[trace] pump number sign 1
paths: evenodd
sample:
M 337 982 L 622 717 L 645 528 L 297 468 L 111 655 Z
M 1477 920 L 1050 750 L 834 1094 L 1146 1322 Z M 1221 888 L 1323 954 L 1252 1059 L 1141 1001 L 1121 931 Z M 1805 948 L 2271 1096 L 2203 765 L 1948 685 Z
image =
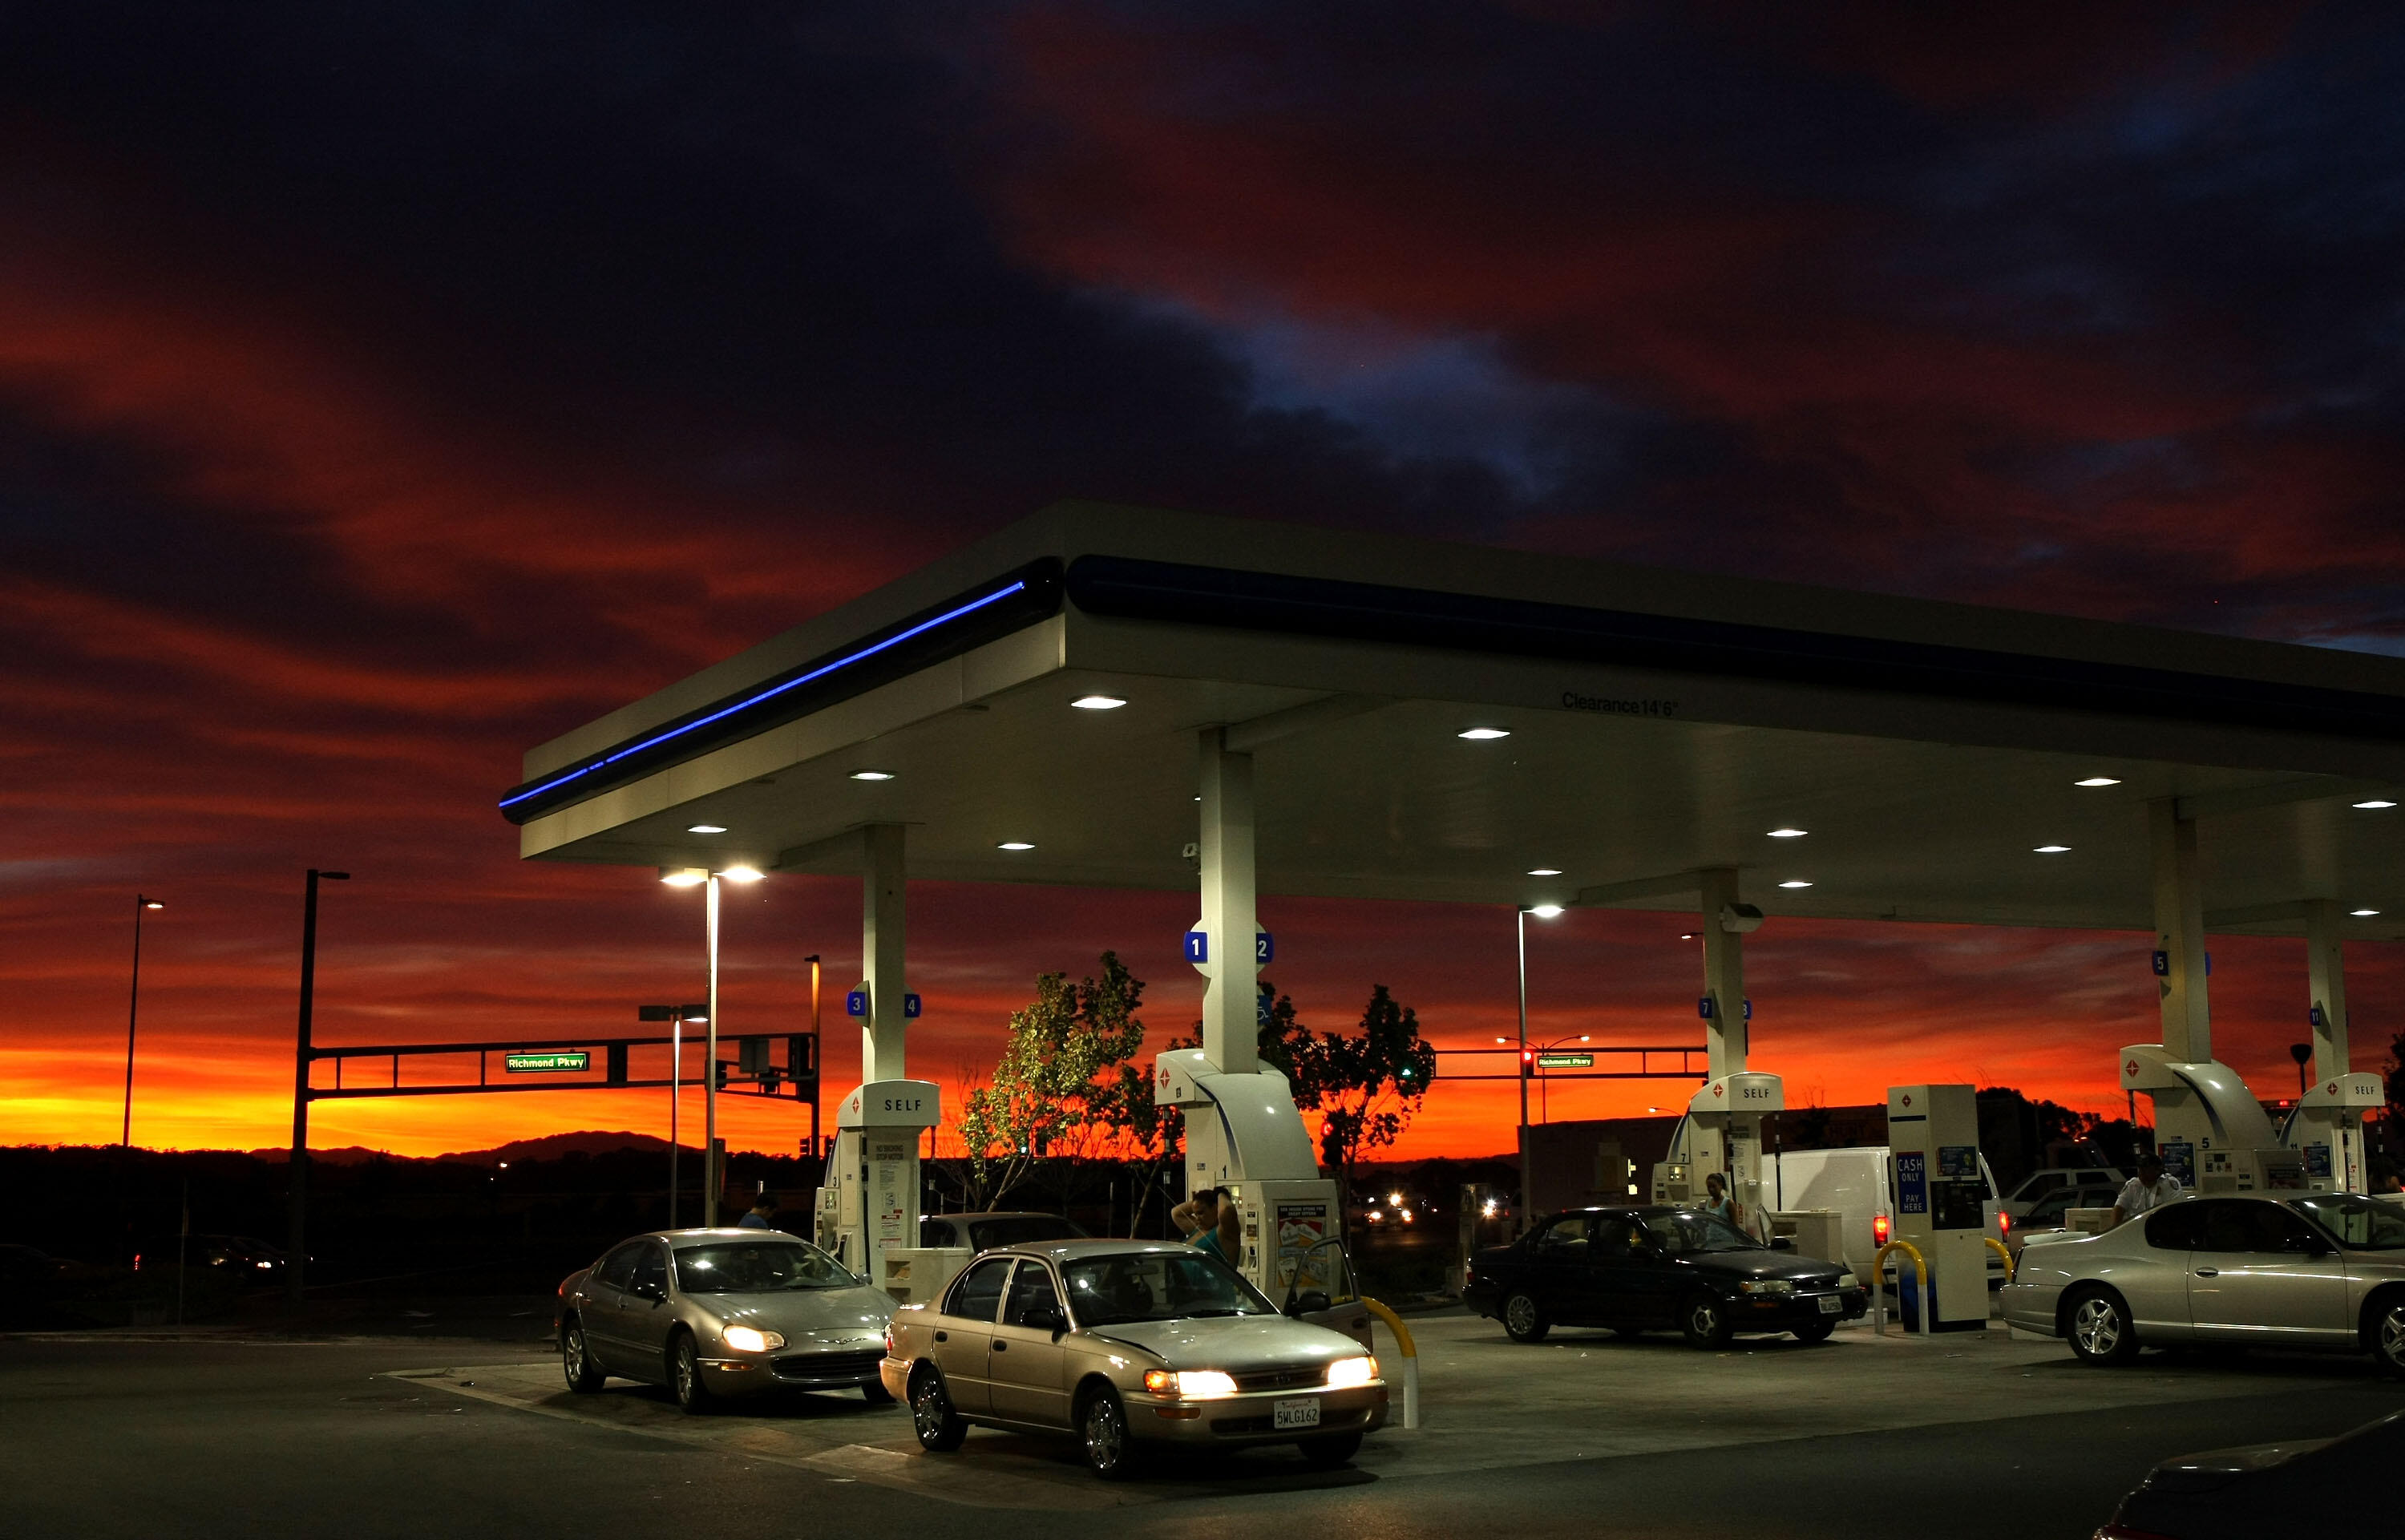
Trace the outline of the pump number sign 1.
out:
M 548 1072 L 578 1072 L 589 1069 L 590 1054 L 584 1051 L 565 1052 L 517 1052 L 505 1053 L 505 1070 L 510 1073 Z

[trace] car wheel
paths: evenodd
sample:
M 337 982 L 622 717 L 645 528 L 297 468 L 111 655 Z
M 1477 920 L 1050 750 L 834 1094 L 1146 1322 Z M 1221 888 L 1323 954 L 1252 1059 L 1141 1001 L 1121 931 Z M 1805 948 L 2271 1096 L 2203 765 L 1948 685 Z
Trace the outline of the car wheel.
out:
M 966 1424 L 954 1411 L 940 1374 L 930 1367 L 921 1367 L 910 1385 L 909 1401 L 914 1432 L 921 1448 L 930 1452 L 943 1453 L 957 1449 L 965 1438 Z
M 600 1390 L 607 1377 L 592 1363 L 580 1319 L 570 1317 L 564 1325 L 560 1341 L 563 1374 L 568 1388 L 575 1393 L 591 1393 Z
M 2373 1303 L 2370 1335 L 2372 1350 L 2382 1367 L 2393 1376 L 2405 1377 L 2405 1294 L 2391 1293 Z
M 1079 1412 L 1078 1426 L 1087 1462 L 1096 1475 L 1107 1480 L 1124 1479 L 1134 1473 L 1137 1454 L 1121 1401 L 1114 1391 L 1104 1386 L 1089 1393 Z
M 1502 1308 L 1501 1320 L 1507 1333 L 1514 1341 L 1534 1342 L 1542 1340 L 1550 1330 L 1551 1322 L 1533 1296 L 1524 1293 L 1513 1293 L 1505 1299 Z
M 1698 1293 L 1690 1297 L 1681 1311 L 1681 1329 L 1689 1345 L 1701 1349 L 1713 1349 L 1724 1347 L 1731 1338 L 1731 1327 L 1723 1303 L 1710 1294 Z
M 2090 1290 L 2074 1296 L 2069 1307 L 2067 1335 L 2074 1354 L 2087 1363 L 2102 1364 L 2124 1363 L 2135 1356 L 2139 1341 L 2126 1307 L 2116 1295 L 2101 1290 Z
M 1345 1464 L 1357 1455 L 1364 1436 L 1357 1432 L 1331 1434 L 1301 1440 L 1299 1448 L 1305 1462 L 1315 1468 L 1333 1468 Z
M 1834 1332 L 1835 1322 L 1821 1319 L 1793 1329 L 1793 1335 L 1801 1342 L 1807 1344 L 1817 1344 L 1828 1340 Z
M 704 1380 L 696 1340 L 689 1332 L 679 1331 L 672 1341 L 668 1352 L 669 1383 L 680 1407 L 688 1414 L 704 1415 L 716 1409 L 717 1399 Z

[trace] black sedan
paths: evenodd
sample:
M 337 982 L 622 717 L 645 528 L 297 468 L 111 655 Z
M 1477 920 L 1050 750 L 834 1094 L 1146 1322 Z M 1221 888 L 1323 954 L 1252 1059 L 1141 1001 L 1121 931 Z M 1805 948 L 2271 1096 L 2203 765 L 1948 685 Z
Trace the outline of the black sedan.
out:
M 1555 1325 L 1610 1327 L 1626 1336 L 1650 1329 L 1677 1329 L 1698 1348 L 1720 1348 L 1736 1333 L 1791 1333 L 1807 1343 L 1825 1340 L 1838 1321 L 1864 1316 L 1868 1295 L 1856 1278 L 1838 1264 L 1798 1256 L 1763 1245 L 1716 1217 L 1691 1209 L 1648 1207 L 1572 1210 L 1540 1220 L 1514 1244 L 1478 1252 L 1466 1280 L 1464 1302 L 1478 1314 L 1500 1321 L 1513 1340 L 1538 1342 Z
M 2395 1533 L 2393 1526 L 2364 1528 L 2362 1513 L 2343 1522 L 2332 1513 L 2332 1494 L 2366 1490 L 2405 1457 L 2405 1414 L 2398 1412 L 2334 1439 L 2296 1441 L 2182 1456 L 2159 1464 L 2095 1535 L 2100 1540 L 2254 1540 L 2258 1536 L 2305 1533 L 2314 1525 L 2306 1516 L 2321 1512 L 2333 1532 L 2342 1527 L 2356 1534 Z

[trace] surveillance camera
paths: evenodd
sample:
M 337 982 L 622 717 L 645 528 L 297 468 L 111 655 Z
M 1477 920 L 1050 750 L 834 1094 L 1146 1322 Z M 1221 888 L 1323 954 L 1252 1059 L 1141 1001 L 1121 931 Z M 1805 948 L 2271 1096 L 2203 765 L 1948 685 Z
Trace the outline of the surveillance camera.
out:
M 1182 852 L 1183 858 L 1193 868 L 1199 870 L 1200 859 L 1200 847 L 1198 842 L 1189 841 L 1184 844 Z
M 1755 905 L 1744 903 L 1731 903 L 1724 906 L 1720 916 L 1721 928 L 1726 933 L 1737 934 L 1750 933 L 1759 928 L 1765 918 L 1763 911 Z

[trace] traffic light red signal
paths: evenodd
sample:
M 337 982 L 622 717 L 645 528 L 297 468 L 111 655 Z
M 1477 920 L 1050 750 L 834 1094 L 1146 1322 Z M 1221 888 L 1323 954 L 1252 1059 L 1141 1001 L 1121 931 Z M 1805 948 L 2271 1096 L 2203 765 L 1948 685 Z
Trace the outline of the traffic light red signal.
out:
M 1523 1078 L 1532 1078 L 1537 1057 L 1536 1050 L 1524 1049 L 1521 1053 L 1521 1073 Z

